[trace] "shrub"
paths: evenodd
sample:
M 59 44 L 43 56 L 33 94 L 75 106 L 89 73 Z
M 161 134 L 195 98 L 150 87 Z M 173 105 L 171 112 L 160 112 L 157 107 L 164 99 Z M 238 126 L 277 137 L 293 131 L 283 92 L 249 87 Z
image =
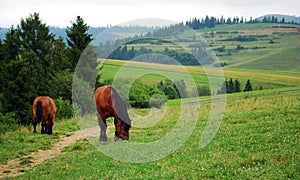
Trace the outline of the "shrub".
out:
M 73 117 L 73 107 L 69 100 L 64 100 L 62 97 L 58 97 L 60 98 L 54 100 L 57 108 L 56 119 L 70 118 Z
M 209 86 L 199 86 L 197 87 L 198 91 L 198 95 L 201 96 L 206 96 L 211 95 L 211 92 Z

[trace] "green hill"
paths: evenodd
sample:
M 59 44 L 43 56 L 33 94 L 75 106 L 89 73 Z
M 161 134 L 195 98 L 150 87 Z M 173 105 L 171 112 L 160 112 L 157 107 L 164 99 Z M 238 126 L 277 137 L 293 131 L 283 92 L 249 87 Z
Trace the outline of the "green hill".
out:
M 219 61 L 227 64 L 226 69 L 227 67 L 269 70 L 292 71 L 300 71 L 300 65 L 299 61 L 300 53 L 300 43 L 298 39 L 300 38 L 300 25 L 289 25 L 265 23 L 259 23 L 257 24 L 246 24 L 224 25 L 220 25 L 213 29 L 207 29 L 197 31 L 201 33 L 214 50 L 219 59 Z

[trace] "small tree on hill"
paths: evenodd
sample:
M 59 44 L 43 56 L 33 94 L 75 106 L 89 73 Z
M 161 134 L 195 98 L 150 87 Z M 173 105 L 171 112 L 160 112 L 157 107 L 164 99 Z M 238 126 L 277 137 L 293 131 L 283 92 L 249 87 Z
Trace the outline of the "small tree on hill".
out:
M 245 85 L 245 87 L 243 91 L 245 92 L 250 91 L 252 91 L 252 86 L 249 79 L 248 79 Z
M 234 92 L 241 92 L 240 82 L 236 79 L 234 82 L 234 89 L 235 87 Z
M 224 81 L 220 90 L 218 90 L 218 94 L 227 94 L 227 88 L 228 84 L 227 81 Z
M 227 93 L 231 93 L 235 92 L 235 89 L 234 84 L 232 79 L 231 77 L 228 83 L 227 89 Z

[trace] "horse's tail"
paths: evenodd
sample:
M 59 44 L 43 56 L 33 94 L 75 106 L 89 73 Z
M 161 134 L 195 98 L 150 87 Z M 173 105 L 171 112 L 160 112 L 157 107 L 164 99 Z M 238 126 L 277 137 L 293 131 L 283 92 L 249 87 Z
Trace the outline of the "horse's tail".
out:
M 131 121 L 128 114 L 127 110 L 126 105 L 123 101 L 120 96 L 117 92 L 112 86 L 111 88 L 111 94 L 113 102 L 113 107 L 114 105 L 117 114 L 120 119 L 124 122 L 129 125 L 131 125 Z
M 40 123 L 43 119 L 43 115 L 42 102 L 40 101 L 38 101 L 36 105 L 36 119 L 37 123 Z

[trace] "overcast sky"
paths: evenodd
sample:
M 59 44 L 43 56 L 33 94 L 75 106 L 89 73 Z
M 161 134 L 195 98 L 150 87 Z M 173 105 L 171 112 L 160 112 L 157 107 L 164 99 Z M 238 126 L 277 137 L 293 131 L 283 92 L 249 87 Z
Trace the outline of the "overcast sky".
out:
M 19 24 L 21 19 L 27 17 L 35 12 L 38 12 L 43 22 L 50 26 L 56 26 L 63 27 L 70 26 L 70 22 L 75 20 L 77 15 L 81 16 L 88 25 L 93 27 L 106 26 L 107 24 L 116 25 L 129 21 L 144 18 L 154 18 L 165 19 L 177 22 L 181 22 L 193 17 L 205 17 L 206 15 L 218 17 L 224 16 L 225 17 L 242 16 L 248 19 L 251 15 L 253 18 L 267 14 L 283 14 L 300 16 L 299 0 L 252 0 L 248 1 L 240 0 L 151 0 L 147 1 L 143 0 L 4 0 L 0 0 L 0 27 L 8 27 Z

